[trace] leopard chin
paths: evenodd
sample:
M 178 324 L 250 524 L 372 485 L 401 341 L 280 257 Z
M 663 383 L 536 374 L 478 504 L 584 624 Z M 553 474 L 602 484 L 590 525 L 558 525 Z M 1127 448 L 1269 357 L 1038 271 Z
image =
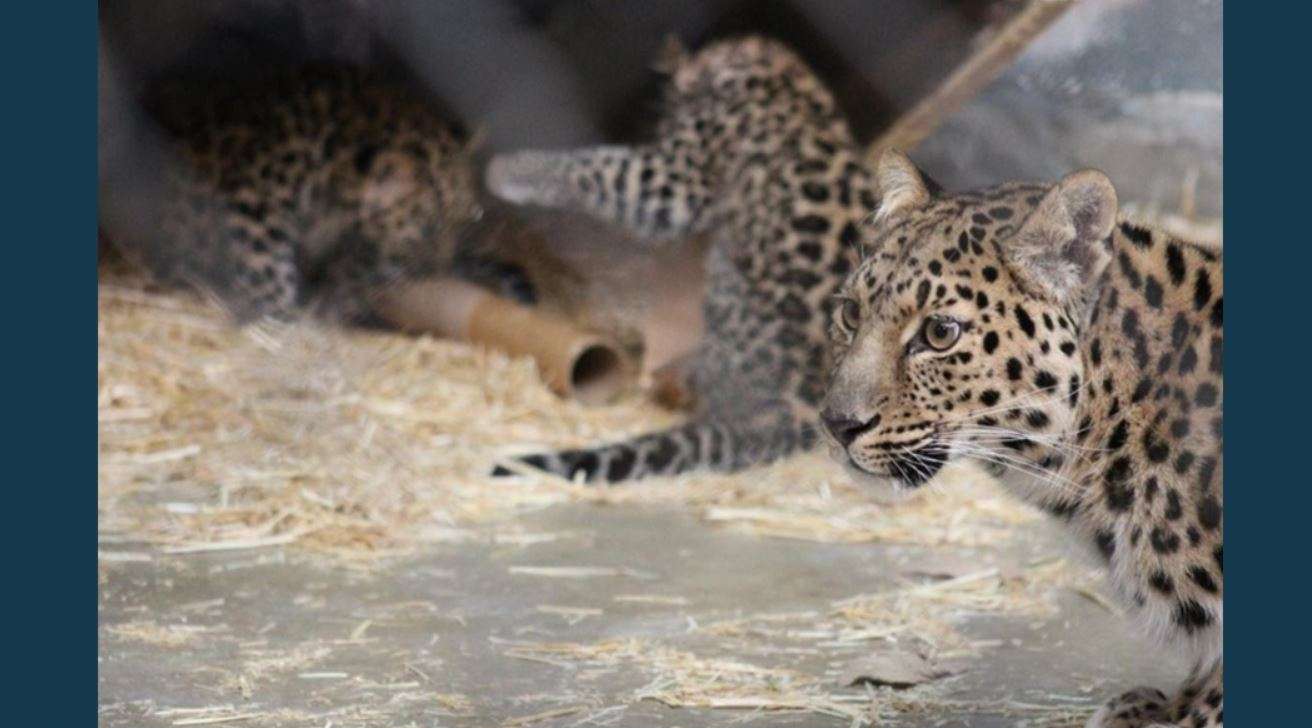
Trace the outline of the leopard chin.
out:
M 845 464 L 845 469 L 850 478 L 871 497 L 880 503 L 900 503 L 908 500 L 916 494 L 917 489 L 893 477 L 871 474 L 849 460 Z
M 856 464 L 843 448 L 831 442 L 828 449 L 829 457 L 842 466 L 849 478 L 871 497 L 882 504 L 892 504 L 906 501 L 915 495 L 918 488 L 891 475 L 873 473 Z

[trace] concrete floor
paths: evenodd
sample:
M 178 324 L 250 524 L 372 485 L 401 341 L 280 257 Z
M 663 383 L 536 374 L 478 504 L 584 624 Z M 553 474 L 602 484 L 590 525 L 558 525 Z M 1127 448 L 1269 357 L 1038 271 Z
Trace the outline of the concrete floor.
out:
M 522 532 L 566 534 L 557 540 L 526 546 L 486 539 L 431 545 L 419 556 L 382 567 L 359 569 L 293 551 L 271 550 L 202 555 L 113 558 L 114 551 L 143 551 L 128 544 L 103 545 L 100 599 L 99 724 L 106 727 L 196 725 L 378 726 L 597 725 L 694 727 L 744 722 L 764 726 L 840 726 L 851 721 L 818 714 L 670 708 L 632 695 L 652 678 L 639 669 L 600 671 L 509 657 L 508 644 L 519 641 L 587 643 L 630 635 L 701 653 L 714 652 L 810 675 L 831 676 L 861 648 L 770 650 L 760 644 L 716 642 L 690 626 L 744 614 L 829 610 L 834 600 L 890 587 L 909 559 L 945 557 L 943 551 L 870 544 L 837 545 L 747 536 L 700 522 L 687 511 L 569 504 L 521 517 Z M 963 672 L 935 687 L 941 704 L 931 715 L 895 717 L 879 724 L 968 726 L 1073 725 L 1070 709 L 1088 711 L 1109 694 L 1142 683 L 1169 688 L 1184 675 L 1185 664 L 1156 654 L 1131 635 L 1123 619 L 1083 595 L 1060 594 L 1058 615 L 1040 620 L 1003 615 L 971 618 L 959 629 L 994 646 L 965 661 Z M 1053 551 L 1052 532 L 1041 525 L 1009 552 L 987 555 L 995 564 L 1020 563 Z M 613 570 L 590 578 L 547 578 L 510 567 L 580 565 Z M 616 601 L 614 596 L 639 593 L 683 597 L 687 603 Z M 1029 707 L 1030 713 L 996 709 L 1004 700 Z M 834 692 L 861 695 L 863 690 L 834 685 Z M 601 608 L 602 614 L 567 611 Z

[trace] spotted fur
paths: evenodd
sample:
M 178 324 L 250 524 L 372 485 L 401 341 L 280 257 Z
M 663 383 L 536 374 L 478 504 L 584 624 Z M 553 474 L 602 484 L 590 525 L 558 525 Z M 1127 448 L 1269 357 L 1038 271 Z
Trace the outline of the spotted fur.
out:
M 822 414 L 834 450 L 861 482 L 905 492 L 932 480 L 943 464 L 962 457 L 986 462 L 1015 492 L 1058 516 L 1107 563 L 1112 584 L 1134 615 L 1154 636 L 1191 651 L 1199 668 L 1173 699 L 1151 689 L 1132 690 L 1101 709 L 1090 726 L 1214 726 L 1222 723 L 1222 263 L 1218 252 L 1118 218 L 1112 184 L 1099 171 L 1076 172 L 1054 185 L 1010 184 L 976 193 L 932 194 L 908 159 L 892 151 L 881 160 L 877 175 L 885 201 L 870 232 L 872 252 L 845 284 L 833 323 L 836 365 Z
M 827 369 L 826 306 L 856 261 L 858 227 L 876 205 L 872 178 L 830 92 L 794 53 L 772 40 L 750 38 L 721 42 L 673 63 L 665 112 L 654 141 L 641 147 L 607 146 L 561 152 L 526 151 L 493 159 L 487 174 L 489 189 L 510 202 L 574 209 L 625 226 L 654 243 L 708 231 L 714 238 L 707 265 L 709 281 L 704 303 L 705 336 L 694 356 L 689 383 L 700 406 L 689 423 L 621 443 L 522 458 L 528 465 L 583 480 L 613 482 L 702 468 L 734 470 L 777 458 L 817 442 L 816 411 Z
M 216 294 L 241 321 L 263 316 L 286 317 L 308 302 L 325 312 L 355 319 L 368 314 L 368 295 L 379 286 L 406 276 L 446 272 L 466 261 L 457 245 L 461 233 L 480 216 L 477 182 L 466 144 L 425 102 L 402 87 L 362 71 L 337 67 L 275 69 L 256 76 L 202 84 L 175 81 L 150 99 L 153 114 L 172 142 L 174 164 L 167 168 L 163 209 L 146 240 L 130 240 L 161 279 L 195 285 Z

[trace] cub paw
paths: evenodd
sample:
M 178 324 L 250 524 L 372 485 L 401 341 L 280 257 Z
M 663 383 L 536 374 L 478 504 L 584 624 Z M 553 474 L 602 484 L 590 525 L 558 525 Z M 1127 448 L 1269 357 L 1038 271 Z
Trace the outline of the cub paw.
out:
M 485 184 L 490 191 L 501 199 L 514 204 L 536 204 L 550 207 L 564 204 L 568 198 L 565 193 L 566 181 L 560 178 L 567 165 L 564 155 L 535 151 L 523 151 L 514 153 L 497 155 L 488 164 L 485 174 Z

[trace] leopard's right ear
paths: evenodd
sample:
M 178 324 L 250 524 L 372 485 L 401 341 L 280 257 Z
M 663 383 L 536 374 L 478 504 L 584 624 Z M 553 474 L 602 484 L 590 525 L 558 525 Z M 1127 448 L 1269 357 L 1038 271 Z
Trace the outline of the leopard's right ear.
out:
M 689 56 L 688 50 L 675 34 L 671 33 L 665 36 L 661 49 L 653 65 L 653 69 L 659 73 L 667 75 L 671 75 L 686 61 Z
M 876 222 L 898 217 L 912 210 L 922 207 L 928 203 L 932 196 L 931 190 L 923 174 L 906 155 L 895 149 L 889 148 L 882 153 L 876 167 L 876 182 L 881 201 L 875 216 Z

